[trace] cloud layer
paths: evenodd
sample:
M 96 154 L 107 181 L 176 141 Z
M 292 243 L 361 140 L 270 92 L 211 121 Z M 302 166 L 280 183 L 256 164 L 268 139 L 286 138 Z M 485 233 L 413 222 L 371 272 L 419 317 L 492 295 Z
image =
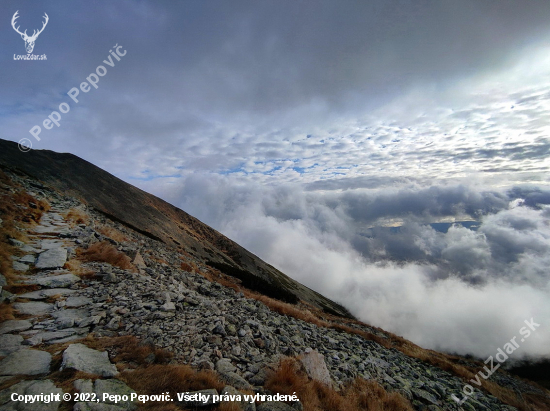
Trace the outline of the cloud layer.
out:
M 479 191 L 463 186 L 448 186 L 398 190 L 390 194 L 385 191 L 331 193 L 305 192 L 298 186 L 263 187 L 237 184 L 228 176 L 208 177 L 196 175 L 187 178 L 181 189 L 166 194 L 172 201 L 228 235 L 258 255 L 310 287 L 344 304 L 361 319 L 404 336 L 425 347 L 486 357 L 519 332 L 524 320 L 532 318 L 545 325 L 550 319 L 550 276 L 547 269 L 550 259 L 549 192 L 526 188 L 504 191 Z M 549 327 L 542 327 L 522 348 L 523 356 L 548 356 Z M 478 229 L 471 229 L 454 224 L 447 231 L 434 229 L 428 223 L 455 216 L 478 220 Z M 399 221 L 400 229 L 376 225 L 383 221 Z M 523 197 L 539 198 L 536 204 L 526 205 Z

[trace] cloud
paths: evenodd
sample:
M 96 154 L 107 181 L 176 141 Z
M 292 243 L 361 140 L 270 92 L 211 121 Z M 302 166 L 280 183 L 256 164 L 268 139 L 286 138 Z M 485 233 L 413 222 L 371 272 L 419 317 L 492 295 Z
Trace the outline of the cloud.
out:
M 516 198 L 519 193 L 531 193 L 527 187 L 496 192 L 482 191 L 463 186 L 422 188 L 364 193 L 360 190 L 341 192 L 305 192 L 295 185 L 271 187 L 236 183 L 233 176 L 195 175 L 185 178 L 185 183 L 176 190 L 171 187 L 169 196 L 173 202 L 210 224 L 288 274 L 312 288 L 342 303 L 362 320 L 404 336 L 425 347 L 483 357 L 490 355 L 518 332 L 524 320 L 532 317 L 542 325 L 550 321 L 550 303 L 547 298 L 550 287 L 550 276 L 546 268 L 550 262 L 550 231 L 546 205 L 531 208 Z M 479 227 L 475 230 L 457 225 L 438 231 L 426 223 L 457 214 L 457 210 L 469 210 L 478 217 Z M 548 356 L 545 342 L 550 336 L 550 329 L 541 326 L 535 338 L 525 343 L 517 356 Z M 387 227 L 365 228 L 365 221 L 374 222 L 381 218 L 388 220 L 398 215 L 404 219 L 398 231 Z M 372 204 L 384 204 L 373 211 Z

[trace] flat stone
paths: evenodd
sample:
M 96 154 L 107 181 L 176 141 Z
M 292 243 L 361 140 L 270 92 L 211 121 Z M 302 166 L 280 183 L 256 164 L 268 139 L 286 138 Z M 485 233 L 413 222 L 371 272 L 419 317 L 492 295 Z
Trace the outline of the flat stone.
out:
M 0 375 L 31 375 L 46 374 L 50 372 L 51 356 L 48 352 L 31 349 L 23 349 L 10 354 L 0 362 Z
M 67 298 L 65 307 L 79 307 L 85 305 L 87 305 L 93 303 L 93 301 L 91 298 L 79 296 L 74 296 Z
M 106 351 L 101 352 L 90 348 L 82 344 L 78 343 L 69 346 L 64 352 L 61 370 L 70 368 L 89 373 L 99 375 L 103 377 L 112 377 L 118 374 L 118 372 L 115 365 L 110 362 Z
M 41 225 L 43 226 L 38 226 L 33 229 L 34 233 L 41 234 L 63 234 L 68 232 L 68 230 L 66 227 L 62 227 L 51 225 Z
M 327 367 L 323 355 L 316 350 L 313 350 L 300 356 L 300 360 L 303 365 L 305 370 L 309 377 L 322 383 L 330 387 L 332 386 L 332 381 Z
M 72 294 L 78 291 L 74 290 L 65 288 L 53 288 L 51 289 L 47 289 L 34 291 L 22 294 L 17 295 L 18 298 L 34 300 L 39 300 L 48 298 L 57 295 L 63 296 Z
M 21 314 L 26 315 L 42 315 L 49 314 L 53 309 L 53 304 L 46 303 L 37 301 L 32 301 L 34 302 L 16 303 L 13 304 L 13 308 Z
M 76 323 L 85 319 L 89 317 L 89 312 L 85 309 L 66 309 L 64 310 L 56 311 L 51 314 L 56 320 L 57 323 L 61 323 L 68 320 L 72 320 Z
M 22 348 L 21 345 L 23 341 L 23 337 L 19 335 L 9 334 L 2 334 L 0 337 L 0 356 L 6 356 L 11 353 L 17 351 Z
M 78 340 L 83 338 L 83 336 L 81 335 L 75 335 L 77 334 L 58 339 L 54 339 L 47 342 L 47 344 L 61 344 L 66 343 L 72 341 Z
M 41 249 L 46 250 L 63 247 L 64 245 L 65 244 L 61 241 L 56 239 L 45 239 L 40 242 L 40 245 Z
M 35 263 L 36 257 L 33 255 L 29 254 L 20 258 L 18 261 L 22 263 L 33 264 Z
M 36 380 L 24 380 L 9 387 L 1 391 L 0 392 L 0 404 L 4 404 L 10 400 L 13 393 L 21 394 L 25 392 L 28 387 L 36 382 Z M 1 377 L 9 379 L 14 377 Z
M 12 263 L 12 267 L 15 271 L 24 272 L 28 271 L 29 267 L 28 265 L 17 261 L 15 261 Z
M 42 342 L 42 340 L 40 336 L 38 335 L 32 335 L 31 337 L 24 340 L 23 343 L 24 345 L 29 346 L 36 346 L 41 344 Z
M 0 274 L 0 286 L 5 286 L 7 285 L 7 281 L 4 275 Z
M 432 404 L 439 405 L 440 403 L 436 397 L 430 393 L 426 391 L 421 389 L 413 388 L 411 391 L 414 396 L 416 398 L 430 402 Z
M 75 330 L 74 330 L 66 329 L 68 330 L 58 331 L 49 331 L 36 334 L 35 336 L 40 338 L 43 342 L 46 342 L 52 340 L 64 338 L 72 335 L 75 334 Z
M 68 287 L 82 280 L 73 274 L 70 273 L 58 275 L 37 277 L 26 282 L 29 284 L 35 284 L 50 288 L 61 288 Z
M 25 320 L 10 320 L 3 322 L 0 326 L 0 334 L 4 334 L 13 332 L 17 332 L 26 330 L 31 329 L 32 325 L 29 321 Z
M 223 372 L 225 373 L 220 373 L 221 378 L 229 385 L 230 385 L 238 389 L 247 390 L 251 390 L 252 386 L 242 377 L 238 374 L 234 372 Z
M 35 254 L 39 252 L 39 250 L 34 247 L 30 245 L 25 245 L 20 249 L 24 252 L 31 253 L 35 253 Z
M 35 267 L 41 269 L 48 269 L 61 268 L 65 263 L 67 259 L 67 249 L 59 247 L 50 249 L 40 254 L 38 258 Z
M 35 382 L 27 388 L 24 393 L 26 395 L 53 394 L 60 394 L 60 399 L 63 392 L 63 390 L 55 386 L 51 380 L 40 380 Z M 18 411 L 57 411 L 61 403 L 61 399 L 60 401 L 52 401 L 48 403 L 43 402 L 33 403 L 26 403 L 22 402 L 18 403 L 17 408 Z

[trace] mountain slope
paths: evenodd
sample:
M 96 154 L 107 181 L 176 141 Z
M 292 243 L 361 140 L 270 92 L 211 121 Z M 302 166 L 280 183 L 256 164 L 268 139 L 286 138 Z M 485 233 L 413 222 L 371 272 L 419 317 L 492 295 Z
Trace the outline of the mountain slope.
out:
M 0 164 L 12 169 L 20 171 L 46 183 L 65 193 L 78 198 L 110 218 L 146 235 L 187 253 L 211 266 L 240 279 L 243 284 L 264 294 L 290 302 L 304 301 L 326 312 L 350 318 L 351 314 L 343 307 L 292 279 L 265 262 L 236 243 L 192 216 L 168 203 L 127 183 L 90 163 L 72 154 L 62 154 L 47 150 L 34 150 L 24 153 L 19 150 L 17 143 L 0 139 Z

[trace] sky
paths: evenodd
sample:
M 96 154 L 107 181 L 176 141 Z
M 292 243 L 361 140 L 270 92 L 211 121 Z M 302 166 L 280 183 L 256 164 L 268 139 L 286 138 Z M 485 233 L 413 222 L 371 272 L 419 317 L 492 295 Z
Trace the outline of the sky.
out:
M 302 283 L 345 305 L 361 320 L 403 336 L 427 348 L 486 357 L 512 339 L 531 317 L 541 326 L 513 355 L 534 358 L 550 357 L 550 144 L 550 2 L 486 1 L 252 1 L 72 1 L 38 2 L 8 0 L 0 3 L 0 138 L 32 144 L 32 148 L 73 153 L 194 215 Z M 43 26 L 45 12 L 50 20 L 37 39 L 32 54 L 48 58 L 37 62 L 19 59 L 27 54 L 24 41 L 10 24 L 17 10 L 16 28 L 29 34 Z M 97 85 L 71 99 L 68 92 L 92 80 Z M 474 221 L 472 229 L 454 222 Z M 435 229 L 444 221 L 448 230 Z M 40 134 L 28 132 L 39 125 Z M 43 120 L 57 119 L 58 126 Z

